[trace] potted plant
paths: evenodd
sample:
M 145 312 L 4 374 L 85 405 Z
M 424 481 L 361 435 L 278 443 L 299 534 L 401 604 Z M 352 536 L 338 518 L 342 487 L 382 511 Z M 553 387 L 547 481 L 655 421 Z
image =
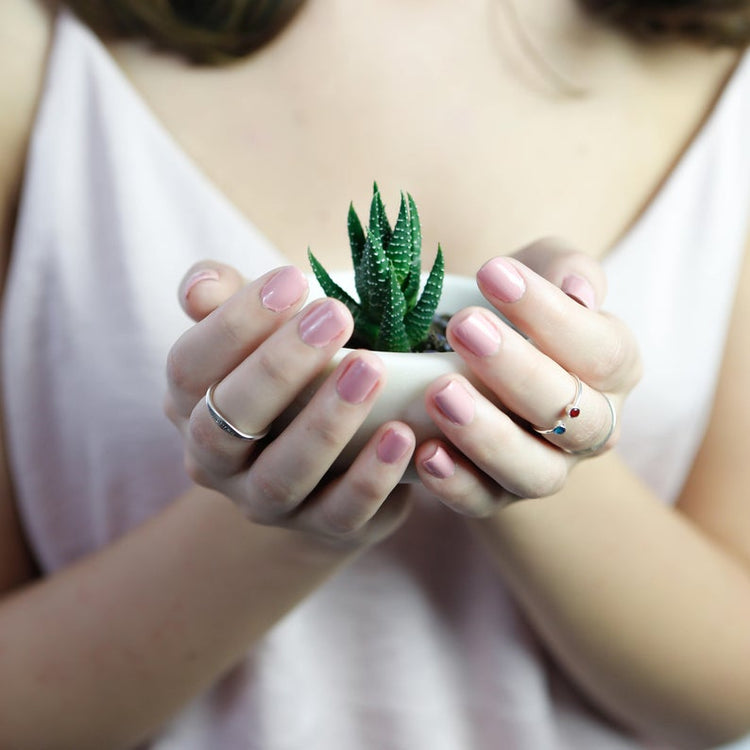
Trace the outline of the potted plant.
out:
M 445 328 L 452 313 L 471 305 L 488 306 L 472 278 L 446 274 L 440 245 L 429 273 L 423 273 L 421 267 L 421 225 L 416 205 L 410 194 L 403 194 L 396 224 L 391 228 L 377 184 L 374 184 L 368 226 L 364 229 L 353 206 L 348 209 L 348 231 L 353 269 L 329 273 L 309 250 L 313 274 L 310 278 L 311 297 L 330 296 L 343 302 L 352 313 L 356 329 L 346 347 L 336 355 L 325 373 L 300 394 L 296 408 L 307 400 L 322 380 L 352 348 L 365 348 L 378 351 L 386 366 L 387 383 L 373 410 L 334 466 L 334 470 L 342 470 L 348 465 L 380 424 L 391 419 L 403 420 L 414 429 L 418 442 L 440 434 L 424 408 L 424 392 L 429 383 L 442 374 L 457 372 L 469 375 L 461 357 L 451 351 L 445 336 Z M 402 481 L 416 481 L 415 473 L 411 467 Z

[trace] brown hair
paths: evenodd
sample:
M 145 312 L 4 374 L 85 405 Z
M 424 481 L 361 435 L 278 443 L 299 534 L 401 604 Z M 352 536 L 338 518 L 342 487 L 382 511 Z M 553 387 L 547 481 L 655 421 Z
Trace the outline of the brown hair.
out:
M 685 38 L 716 45 L 745 46 L 750 42 L 750 0 L 579 0 L 581 4 L 593 14 L 607 19 L 630 30 L 640 36 L 653 39 L 674 38 Z
M 239 58 L 259 48 L 279 33 L 305 0 L 136 0 L 65 0 L 83 19 L 104 37 L 139 36 L 149 38 L 160 47 L 176 51 L 197 63 L 215 63 Z M 595 15 L 649 38 L 689 38 L 705 43 L 743 46 L 750 42 L 750 0 L 579 0 L 582 6 Z
M 259 48 L 276 36 L 305 0 L 65 0 L 67 5 L 104 38 L 123 37 L 146 37 L 162 48 L 176 51 L 196 63 L 217 63 L 239 58 Z

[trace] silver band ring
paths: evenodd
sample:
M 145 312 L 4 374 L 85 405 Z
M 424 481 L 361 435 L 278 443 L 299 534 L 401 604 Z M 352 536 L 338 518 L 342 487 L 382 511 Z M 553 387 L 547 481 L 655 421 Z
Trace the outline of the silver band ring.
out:
M 567 450 L 568 453 L 575 456 L 584 457 L 592 456 L 600 452 L 606 445 L 614 433 L 617 423 L 617 414 L 614 406 L 610 398 L 605 393 L 600 393 L 607 403 L 610 413 L 610 426 L 604 438 L 595 445 L 589 448 L 578 450 Z
M 205 396 L 205 400 L 206 406 L 210 415 L 216 424 L 225 432 L 234 437 L 247 441 L 257 441 L 265 437 L 268 433 L 270 428 L 267 428 L 261 432 L 253 434 L 244 432 L 232 424 L 217 408 L 213 400 L 213 394 L 218 383 L 214 383 L 208 389 Z
M 576 419 L 581 415 L 580 402 L 582 394 L 582 383 L 579 377 L 573 373 L 568 373 L 574 378 L 576 389 L 573 401 L 564 408 L 564 416 L 557 421 L 551 428 L 545 429 L 533 427 L 534 431 L 538 434 L 543 435 L 553 434 L 558 435 L 562 435 L 567 432 L 568 426 L 564 418 Z

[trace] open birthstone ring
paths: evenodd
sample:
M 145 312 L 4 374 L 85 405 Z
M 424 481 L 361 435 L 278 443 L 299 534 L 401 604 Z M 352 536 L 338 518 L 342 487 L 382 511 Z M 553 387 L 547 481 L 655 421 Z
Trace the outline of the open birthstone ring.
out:
M 566 433 L 568 429 L 568 424 L 565 420 L 566 418 L 575 419 L 579 417 L 581 413 L 580 406 L 580 401 L 582 394 L 582 383 L 580 379 L 577 375 L 570 373 L 574 379 L 576 388 L 573 400 L 564 408 L 560 419 L 551 427 L 547 429 L 533 427 L 534 431 L 541 435 L 555 434 L 556 435 L 562 435 Z
M 583 388 L 582 382 L 576 374 L 570 373 L 575 382 L 575 393 L 572 401 L 564 407 L 560 417 L 552 427 L 548 428 L 532 427 L 536 433 L 542 435 L 564 435 L 570 427 L 569 421 L 579 418 L 581 414 L 580 404 Z M 600 393 L 608 406 L 610 422 L 609 427 L 603 439 L 591 447 L 578 450 L 573 450 L 560 446 L 562 450 L 572 455 L 584 457 L 595 455 L 605 447 L 615 430 L 617 422 L 617 415 L 614 405 L 609 397 L 605 393 Z

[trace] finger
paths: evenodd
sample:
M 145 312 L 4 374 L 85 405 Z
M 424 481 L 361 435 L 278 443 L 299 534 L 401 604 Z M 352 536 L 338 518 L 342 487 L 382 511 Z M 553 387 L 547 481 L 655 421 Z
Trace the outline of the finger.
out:
M 327 365 L 333 355 L 350 337 L 353 325 L 351 315 L 342 303 L 328 298 L 312 302 L 299 316 L 287 322 L 217 384 L 213 391 L 214 409 L 239 432 L 253 434 L 263 433 L 300 393 Z M 209 473 L 224 475 L 234 473 L 248 460 L 250 445 L 223 430 L 201 400 L 195 407 L 191 415 L 187 440 L 189 450 Z M 346 398 L 356 381 L 362 383 L 368 378 L 379 379 L 383 367 L 378 357 L 358 357 L 363 364 L 349 372 L 339 371 L 341 397 Z M 303 449 L 317 456 L 317 448 L 312 452 L 309 444 Z M 324 392 L 336 389 L 329 385 Z
M 479 308 L 467 308 L 456 315 L 451 321 L 448 332 L 449 341 L 498 403 L 538 430 L 554 430 L 543 437 L 568 451 L 583 451 L 615 440 L 613 413 L 607 400 L 596 390 L 583 381 L 583 371 L 578 380 L 556 362 L 489 311 Z
M 385 380 L 385 370 L 382 361 L 373 352 L 357 351 L 349 354 L 326 380 L 309 403 L 290 424 L 257 458 L 247 473 L 238 475 L 231 482 L 231 495 L 243 499 L 249 516 L 258 523 L 274 523 L 296 511 L 298 507 L 315 489 L 329 470 L 334 461 L 361 425 L 381 391 Z
M 507 505 L 521 498 L 510 492 L 483 473 L 470 461 L 451 447 L 440 441 L 432 440 L 419 446 L 416 450 L 414 464 L 422 484 L 445 505 L 461 515 L 477 518 L 486 518 Z
M 566 241 L 553 237 L 536 240 L 512 255 L 513 257 L 559 288 L 580 304 L 593 310 L 599 310 L 608 290 L 606 276 L 600 263 L 590 255 L 574 249 Z
M 601 390 L 613 392 L 629 389 L 638 379 L 640 372 L 638 349 L 630 332 L 619 320 L 611 316 L 594 312 L 579 304 L 568 295 L 515 259 L 498 257 L 487 262 L 479 271 L 477 277 L 480 289 L 490 302 L 517 328 L 522 332 L 541 350 L 567 370 L 576 373 L 589 384 Z
M 210 385 L 221 379 L 238 365 L 271 334 L 278 329 L 298 311 L 307 296 L 308 286 L 304 276 L 296 267 L 288 266 L 269 272 L 255 281 L 242 287 L 219 307 L 183 334 L 172 348 L 168 357 L 167 372 L 170 395 L 174 403 L 174 411 L 187 417 Z
M 188 315 L 195 321 L 201 320 L 226 301 L 243 286 L 245 282 L 237 270 L 230 266 L 210 260 L 205 260 L 193 265 L 184 277 L 179 286 L 178 293 L 180 304 Z
M 403 517 L 405 507 L 403 503 L 391 503 L 387 513 L 383 513 L 383 506 L 403 476 L 415 447 L 415 437 L 413 432 L 405 423 L 391 422 L 380 427 L 360 453 L 346 473 L 332 483 L 312 501 L 302 506 L 294 519 L 293 527 L 351 544 L 360 542 L 364 533 L 372 541 L 386 536 Z
M 461 376 L 448 376 L 437 379 L 426 391 L 425 404 L 427 412 L 449 441 L 475 466 L 508 492 L 519 497 L 540 497 L 552 494 L 560 488 L 574 459 L 524 429 Z

